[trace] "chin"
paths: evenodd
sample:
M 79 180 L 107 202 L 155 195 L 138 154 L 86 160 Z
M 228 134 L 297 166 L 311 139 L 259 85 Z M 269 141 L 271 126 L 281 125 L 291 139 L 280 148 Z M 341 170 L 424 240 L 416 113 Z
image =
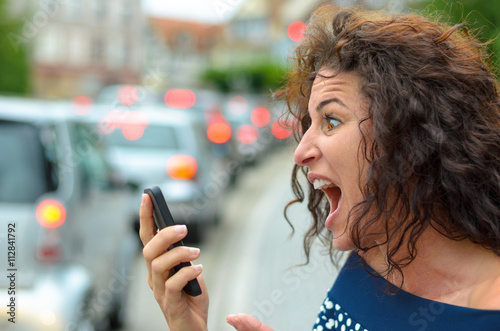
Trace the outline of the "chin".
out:
M 356 248 L 352 240 L 343 234 L 342 236 L 333 239 L 333 248 L 339 251 L 350 251 L 355 249 Z

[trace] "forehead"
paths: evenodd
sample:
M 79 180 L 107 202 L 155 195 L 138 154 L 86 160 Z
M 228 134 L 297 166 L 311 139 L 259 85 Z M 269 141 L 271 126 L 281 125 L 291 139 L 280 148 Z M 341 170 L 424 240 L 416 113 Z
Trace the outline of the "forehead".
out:
M 344 72 L 336 73 L 335 71 L 327 69 L 322 69 L 318 71 L 318 72 L 313 82 L 311 91 L 311 95 L 321 93 L 335 92 L 347 94 L 359 95 L 359 91 L 361 78 L 357 73 L 353 72 Z
M 367 109 L 364 106 L 363 98 L 360 93 L 361 82 L 361 78 L 356 72 L 346 72 L 336 73 L 335 71 L 326 69 L 321 69 L 313 82 L 309 102 L 309 110 L 313 111 L 321 101 L 331 98 L 337 98 L 352 111 L 355 112 L 362 109 Z

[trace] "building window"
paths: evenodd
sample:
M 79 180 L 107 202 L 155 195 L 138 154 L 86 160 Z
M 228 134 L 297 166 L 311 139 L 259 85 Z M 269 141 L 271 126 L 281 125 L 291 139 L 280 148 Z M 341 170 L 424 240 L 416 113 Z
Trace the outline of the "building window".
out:
M 123 66 L 126 68 L 131 67 L 133 59 L 133 49 L 131 41 L 128 38 L 123 44 Z
M 93 38 L 91 48 L 91 61 L 95 63 L 101 63 L 104 61 L 105 57 L 105 43 L 102 37 L 98 36 L 97 36 Z
M 107 7 L 108 4 L 107 1 L 103 0 L 96 0 L 94 3 L 95 14 L 95 18 L 96 22 L 102 22 L 106 21 L 108 8 Z
M 68 34 L 68 62 L 75 66 L 79 66 L 84 65 L 87 59 L 88 54 L 87 53 L 87 44 L 85 39 L 86 35 L 84 30 L 78 28 L 68 29 L 69 36 Z
M 124 1 L 121 7 L 122 9 L 122 22 L 124 26 L 131 26 L 133 25 L 134 15 L 134 7 L 135 1 L 133 0 L 126 0 L 128 1 Z
M 175 42 L 175 43 L 179 49 L 184 50 L 189 50 L 193 48 L 193 41 L 194 43 L 193 37 L 190 32 L 186 31 L 181 31 L 176 35 Z
M 50 26 L 40 32 L 40 36 L 36 39 L 35 56 L 37 61 L 44 63 L 53 64 L 59 63 L 62 59 L 61 52 L 64 49 L 61 44 L 62 42 L 61 30 L 56 27 L 58 26 Z
M 70 0 L 72 1 L 67 1 L 66 9 L 67 11 L 67 15 L 68 19 L 72 21 L 85 20 L 84 15 L 85 17 L 84 9 L 81 2 L 78 0 Z

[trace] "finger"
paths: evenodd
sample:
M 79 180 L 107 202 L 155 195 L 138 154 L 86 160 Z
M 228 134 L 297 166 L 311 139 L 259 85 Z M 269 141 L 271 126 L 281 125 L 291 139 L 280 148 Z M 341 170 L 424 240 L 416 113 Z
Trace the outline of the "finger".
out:
M 176 225 L 169 227 L 165 228 L 158 232 L 156 236 L 147 243 L 143 250 L 143 254 L 146 261 L 149 264 L 155 259 L 166 252 L 173 244 L 179 241 L 187 235 L 187 229 L 185 225 Z
M 227 316 L 226 321 L 231 325 L 238 331 L 274 331 L 272 328 L 264 324 L 254 317 L 250 315 L 246 314 L 239 314 L 235 315 L 231 315 Z
M 167 295 L 167 302 L 169 306 L 174 307 L 178 306 L 182 299 L 182 291 L 188 282 L 194 279 L 200 275 L 202 271 L 203 267 L 200 263 L 199 265 L 194 265 L 187 267 L 182 268 L 167 280 L 164 284 L 165 292 Z
M 148 271 L 148 283 L 153 290 L 152 267 L 152 262 L 158 257 L 165 253 L 171 245 L 185 237 L 187 233 L 187 229 L 185 225 L 177 225 L 175 226 L 168 227 L 159 231 L 155 237 L 149 241 L 143 249 L 143 254 L 146 264 Z
M 142 197 L 140 209 L 140 226 L 139 235 L 142 242 L 144 246 L 155 236 L 157 232 L 153 216 L 153 209 L 151 199 L 148 194 L 142 194 Z
M 182 262 L 189 262 L 198 258 L 200 254 L 200 250 L 197 248 L 187 247 L 181 246 L 183 247 L 177 247 L 171 250 L 167 253 L 160 256 L 152 261 L 151 267 L 152 271 L 152 277 L 153 291 L 161 296 L 165 291 L 164 285 L 166 281 L 172 273 L 171 270 Z
M 155 267 L 162 272 L 165 270 L 169 270 L 173 268 L 183 262 L 190 262 L 196 259 L 200 256 L 200 250 L 199 248 L 183 246 L 179 246 L 170 250 L 166 253 L 159 256 L 152 261 L 152 267 L 154 272 Z

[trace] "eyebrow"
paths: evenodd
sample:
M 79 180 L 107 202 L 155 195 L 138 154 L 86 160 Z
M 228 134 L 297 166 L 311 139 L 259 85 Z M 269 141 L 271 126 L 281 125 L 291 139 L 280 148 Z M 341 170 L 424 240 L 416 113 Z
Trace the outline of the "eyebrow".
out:
M 319 112 L 324 107 L 328 104 L 333 102 L 337 103 L 346 108 L 348 107 L 340 100 L 336 98 L 329 98 L 331 99 L 327 99 L 320 102 L 316 108 L 316 111 Z

